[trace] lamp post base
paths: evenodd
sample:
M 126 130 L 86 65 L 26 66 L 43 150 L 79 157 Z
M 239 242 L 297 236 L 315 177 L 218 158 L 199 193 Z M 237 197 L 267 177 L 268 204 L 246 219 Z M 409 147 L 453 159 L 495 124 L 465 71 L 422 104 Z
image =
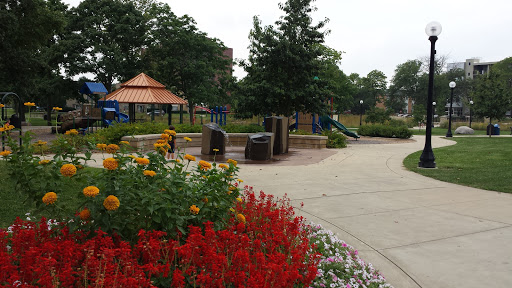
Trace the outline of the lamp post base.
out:
M 449 138 L 454 136 L 452 134 L 450 130 L 446 135 L 445 137 Z
M 436 168 L 436 162 L 434 161 L 419 161 L 418 166 L 418 168 Z

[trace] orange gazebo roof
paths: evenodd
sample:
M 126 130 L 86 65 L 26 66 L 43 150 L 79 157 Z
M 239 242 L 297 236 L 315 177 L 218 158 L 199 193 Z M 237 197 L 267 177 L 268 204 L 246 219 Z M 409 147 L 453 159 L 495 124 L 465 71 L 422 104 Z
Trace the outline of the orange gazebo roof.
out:
M 116 100 L 120 103 L 158 104 L 175 104 L 186 105 L 188 102 L 165 89 L 165 86 L 142 72 L 140 74 L 122 84 L 121 83 L 121 88 L 106 96 L 108 100 Z

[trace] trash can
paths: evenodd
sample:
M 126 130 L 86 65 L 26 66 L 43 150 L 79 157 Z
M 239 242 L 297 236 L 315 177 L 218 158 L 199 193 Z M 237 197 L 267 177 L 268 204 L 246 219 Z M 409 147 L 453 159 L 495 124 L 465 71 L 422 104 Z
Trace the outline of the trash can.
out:
M 493 135 L 500 135 L 500 126 L 497 124 L 495 124 L 493 130 Z

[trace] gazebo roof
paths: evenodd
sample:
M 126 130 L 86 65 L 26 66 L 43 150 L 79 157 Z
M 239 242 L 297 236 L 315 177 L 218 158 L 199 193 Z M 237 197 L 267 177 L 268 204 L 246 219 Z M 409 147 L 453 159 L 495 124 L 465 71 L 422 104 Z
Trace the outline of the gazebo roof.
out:
M 107 100 L 116 100 L 120 103 L 158 104 L 175 104 L 186 105 L 188 102 L 165 89 L 165 86 L 147 75 L 142 73 L 135 77 L 122 84 L 121 83 L 121 88 L 113 92 L 107 96 Z

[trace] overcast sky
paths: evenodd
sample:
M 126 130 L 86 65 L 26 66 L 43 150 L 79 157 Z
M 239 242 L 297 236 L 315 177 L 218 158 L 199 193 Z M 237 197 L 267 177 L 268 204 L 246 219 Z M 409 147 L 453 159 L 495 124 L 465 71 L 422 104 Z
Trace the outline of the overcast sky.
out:
M 345 52 L 340 67 L 346 74 L 357 73 L 363 76 L 375 69 L 382 71 L 391 80 L 397 65 L 413 59 L 428 56 L 430 45 L 424 28 L 430 21 L 438 21 L 442 26 L 442 31 L 436 44 L 437 55 L 447 55 L 449 62 L 462 62 L 469 58 L 479 58 L 484 62 L 501 60 L 512 55 L 512 2 L 505 0 L 489 0 L 485 1 L 465 0 L 432 0 L 428 1 L 408 0 L 361 0 L 357 1 L 325 0 L 317 0 L 312 3 L 319 9 L 312 14 L 315 23 L 324 18 L 330 18 L 327 28 L 332 31 L 326 38 L 326 45 L 337 50 Z M 253 16 L 258 15 L 263 25 L 273 25 L 283 14 L 278 5 L 282 0 L 215 0 L 159 0 L 169 4 L 173 12 L 180 16 L 187 14 L 196 20 L 198 28 L 212 37 L 220 39 L 227 46 L 234 49 L 234 58 L 247 59 L 249 42 L 248 38 Z M 245 74 L 241 68 L 235 66 L 235 76 L 242 78 Z M 63 0 L 75 7 L 80 0 Z

